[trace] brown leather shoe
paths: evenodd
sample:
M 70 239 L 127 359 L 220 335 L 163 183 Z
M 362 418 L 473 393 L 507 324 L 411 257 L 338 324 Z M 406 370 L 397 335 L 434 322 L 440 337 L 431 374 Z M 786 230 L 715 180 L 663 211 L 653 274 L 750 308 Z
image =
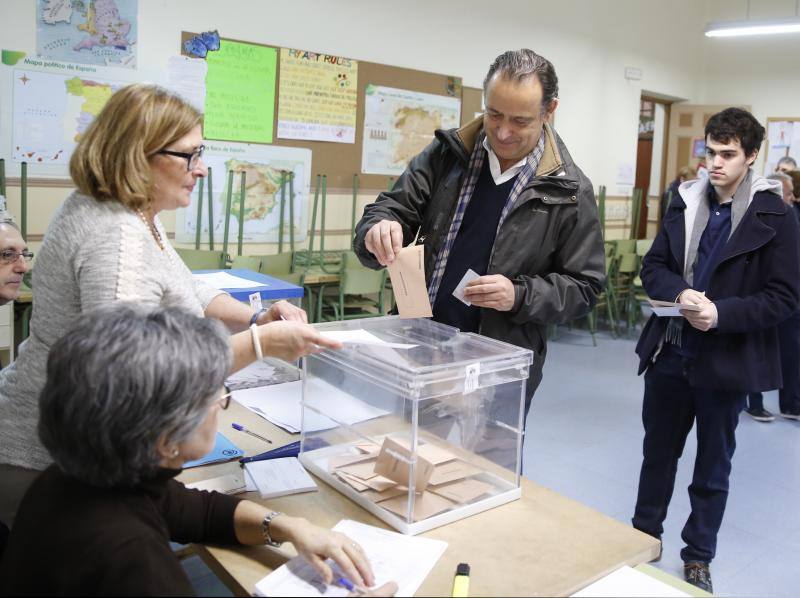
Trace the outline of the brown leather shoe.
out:
M 708 563 L 697 561 L 689 561 L 684 564 L 684 577 L 687 582 L 709 593 L 713 593 L 713 588 Z

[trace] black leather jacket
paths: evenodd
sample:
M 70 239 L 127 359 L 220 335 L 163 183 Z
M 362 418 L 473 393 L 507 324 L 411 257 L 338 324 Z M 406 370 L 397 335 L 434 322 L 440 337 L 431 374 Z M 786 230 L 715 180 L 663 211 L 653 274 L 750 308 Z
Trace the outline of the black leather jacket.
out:
M 530 397 L 540 381 L 546 350 L 546 325 L 567 322 L 587 314 L 594 304 L 604 281 L 604 251 L 596 204 L 590 181 L 574 163 L 561 140 L 549 125 L 545 125 L 546 139 L 544 153 L 535 175 L 522 191 L 498 232 L 492 251 L 487 273 L 504 275 L 513 281 L 516 296 L 513 308 L 508 313 L 482 308 L 480 334 L 533 350 L 535 355 L 528 387 Z M 433 142 L 412 160 L 391 191 L 381 193 L 375 202 L 367 206 L 355 231 L 354 250 L 365 267 L 379 268 L 376 258 L 365 249 L 365 236 L 372 226 L 382 219 L 396 220 L 403 226 L 404 246 L 414 241 L 425 246 L 425 271 L 429 281 L 437 255 L 445 241 L 468 166 L 469 157 L 482 128 L 482 119 L 478 118 L 460 129 L 438 130 Z

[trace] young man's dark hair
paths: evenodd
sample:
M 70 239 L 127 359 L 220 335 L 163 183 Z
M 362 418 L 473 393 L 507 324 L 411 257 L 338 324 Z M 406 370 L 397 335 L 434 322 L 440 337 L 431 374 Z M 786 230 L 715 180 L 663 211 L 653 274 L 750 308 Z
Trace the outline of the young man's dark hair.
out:
M 750 112 L 739 108 L 728 108 L 712 116 L 708 121 L 705 128 L 705 137 L 710 138 L 720 143 L 728 143 L 733 139 L 738 139 L 747 157 L 759 149 L 765 135 L 765 129 Z

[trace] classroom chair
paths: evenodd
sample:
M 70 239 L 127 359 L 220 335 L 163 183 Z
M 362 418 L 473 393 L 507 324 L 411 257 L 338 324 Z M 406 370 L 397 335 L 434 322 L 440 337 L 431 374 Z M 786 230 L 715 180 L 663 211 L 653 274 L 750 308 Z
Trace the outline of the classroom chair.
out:
M 205 270 L 222 269 L 226 267 L 227 257 L 225 253 L 221 251 L 199 250 L 195 249 L 175 248 L 176 252 L 185 264 L 191 270 Z
M 324 285 L 320 288 L 317 306 L 317 321 L 328 320 L 342 320 L 369 317 L 381 316 L 385 314 L 384 300 L 384 292 L 387 275 L 386 268 L 376 271 L 362 266 L 353 252 L 343 252 L 341 260 L 340 280 L 333 293 L 325 294 L 326 290 L 330 291 L 335 285 Z

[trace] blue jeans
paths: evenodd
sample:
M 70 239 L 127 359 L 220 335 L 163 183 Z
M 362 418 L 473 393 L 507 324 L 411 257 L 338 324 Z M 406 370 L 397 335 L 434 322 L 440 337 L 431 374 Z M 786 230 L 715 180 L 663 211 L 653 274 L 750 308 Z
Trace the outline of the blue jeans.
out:
M 731 460 L 735 450 L 735 430 L 745 402 L 745 393 L 691 388 L 684 373 L 682 358 L 673 350 L 666 347 L 656 362 L 649 367 L 646 373 L 642 416 L 645 432 L 642 463 L 636 507 L 632 522 L 634 527 L 659 539 L 663 532 L 663 524 L 673 492 L 677 469 L 687 436 L 693 425 L 697 426 L 697 451 L 692 482 L 688 489 L 692 511 L 683 528 L 682 538 L 686 544 L 680 554 L 684 561 L 696 560 L 708 563 L 715 557 L 717 537 L 727 501 Z

